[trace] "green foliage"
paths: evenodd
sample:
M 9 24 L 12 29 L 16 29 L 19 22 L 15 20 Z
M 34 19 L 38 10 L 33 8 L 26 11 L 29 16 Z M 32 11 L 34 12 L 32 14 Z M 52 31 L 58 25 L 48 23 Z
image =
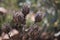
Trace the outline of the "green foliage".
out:
M 11 22 L 11 21 L 13 18 L 12 14 L 7 14 L 5 22 Z
M 28 27 L 34 23 L 30 18 L 26 20 L 26 23 L 27 27 Z
M 18 8 L 17 5 L 17 0 L 4 0 L 0 5 L 1 6 L 2 6 L 8 9 L 17 9 Z
M 27 0 L 18 0 L 18 2 L 25 2 Z

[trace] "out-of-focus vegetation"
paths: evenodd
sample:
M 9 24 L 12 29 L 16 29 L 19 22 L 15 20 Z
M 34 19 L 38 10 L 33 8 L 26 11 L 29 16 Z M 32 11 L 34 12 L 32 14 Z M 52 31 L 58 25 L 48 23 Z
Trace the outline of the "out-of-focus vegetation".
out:
M 2 7 L 2 9 L 0 9 L 0 38 L 1 39 L 7 38 L 4 36 L 7 34 L 9 36 L 7 37 L 9 40 L 60 40 L 60 0 L 0 0 L 0 8 Z M 5 7 L 7 12 L 5 13 L 4 11 Z
M 34 12 L 35 13 L 39 10 L 41 10 L 42 8 L 42 12 L 43 10 L 46 14 L 46 9 L 43 9 L 44 8 L 48 8 L 48 10 L 50 10 L 49 7 L 51 8 L 52 7 L 56 7 L 58 9 L 53 8 L 55 12 L 55 15 L 54 16 L 48 13 L 47 14 L 45 18 L 50 22 L 47 23 L 51 24 L 52 23 L 51 27 L 53 25 L 55 24 L 53 23 L 58 22 L 57 26 L 60 26 L 60 17 L 59 19 L 60 15 L 60 0 L 0 0 L 0 6 L 3 7 L 4 7 L 9 10 L 20 10 L 22 7 L 24 3 L 26 3 L 30 6 L 30 10 Z M 5 20 L 8 20 L 13 19 L 11 18 L 13 17 L 9 16 L 5 18 L 7 19 Z M 28 22 L 29 22 L 29 23 L 27 23 L 29 25 L 30 22 L 30 21 L 29 18 L 27 22 Z M 7 12 L 10 13 L 11 13 L 12 12 Z M 53 22 L 54 20 L 55 22 Z M 10 14 L 10 15 L 11 15 L 12 14 Z

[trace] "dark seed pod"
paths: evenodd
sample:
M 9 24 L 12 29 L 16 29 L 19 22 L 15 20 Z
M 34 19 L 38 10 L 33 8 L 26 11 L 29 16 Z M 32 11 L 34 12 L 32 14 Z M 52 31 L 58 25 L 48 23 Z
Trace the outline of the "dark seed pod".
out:
M 17 13 L 13 15 L 13 21 L 16 23 L 21 23 L 22 24 L 24 20 L 24 16 L 21 12 L 17 12 Z
M 41 15 L 37 13 L 35 16 L 35 22 L 41 22 L 42 20 L 42 15 Z
M 24 14 L 24 17 L 29 13 L 30 9 L 27 5 L 24 5 L 22 9 L 22 13 Z
M 14 14 L 13 17 L 13 23 L 12 28 L 19 30 L 21 32 L 23 27 L 22 24 L 23 26 L 25 22 L 24 21 L 24 15 L 20 12 L 18 12 Z
M 11 30 L 12 29 L 10 25 L 5 23 L 6 24 L 3 24 L 1 28 L 2 32 L 9 33 Z

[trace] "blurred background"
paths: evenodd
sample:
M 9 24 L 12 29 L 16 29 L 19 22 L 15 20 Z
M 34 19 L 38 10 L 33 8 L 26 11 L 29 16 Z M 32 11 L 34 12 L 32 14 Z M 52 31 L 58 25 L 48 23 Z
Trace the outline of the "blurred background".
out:
M 52 32 L 56 30 L 53 29 L 57 28 L 60 32 L 60 0 L 0 0 L 0 11 L 4 9 L 3 8 L 7 9 L 3 11 L 7 11 L 7 15 L 3 16 L 5 15 L 1 16 L 3 14 L 0 14 L 0 26 L 1 28 L 3 24 L 6 23 L 10 23 L 12 21 L 13 17 L 14 14 L 18 12 L 19 13 L 22 9 L 24 5 L 28 5 L 29 9 L 30 7 L 30 12 L 29 13 L 26 17 L 26 24 L 28 29 L 30 26 L 31 25 L 33 25 L 35 21 L 35 17 L 37 14 L 37 13 L 43 16 L 39 17 L 42 18 L 41 23 L 40 21 L 38 25 L 40 25 L 38 26 L 44 28 L 45 26 L 48 27 L 47 30 L 48 32 Z M 14 24 L 12 23 L 11 23 L 12 25 Z M 31 29 L 32 29 L 32 28 L 31 27 Z M 24 34 L 24 33 L 23 32 L 23 34 Z
M 28 15 L 29 18 L 27 18 L 27 25 L 30 25 L 32 21 L 34 21 L 34 15 L 38 12 L 39 12 L 40 9 L 42 11 L 42 15 L 46 16 L 43 18 L 43 21 L 46 21 L 44 22 L 42 22 L 41 25 L 46 24 L 48 24 L 50 26 L 55 26 L 59 27 L 60 25 L 60 17 L 59 19 L 60 15 L 60 0 L 0 0 L 0 7 L 3 7 L 7 9 L 8 11 L 8 17 L 5 18 L 7 22 L 7 19 L 9 22 L 12 18 L 12 14 L 17 11 L 20 10 L 21 10 L 22 6 L 25 4 L 27 4 L 30 8 L 30 15 L 32 15 L 32 17 L 31 17 Z M 53 23 L 52 24 L 52 25 L 49 24 Z M 30 20 L 31 18 L 32 20 Z M 54 11 L 51 11 L 52 10 Z M 2 24 L 2 23 L 1 22 L 1 24 Z

